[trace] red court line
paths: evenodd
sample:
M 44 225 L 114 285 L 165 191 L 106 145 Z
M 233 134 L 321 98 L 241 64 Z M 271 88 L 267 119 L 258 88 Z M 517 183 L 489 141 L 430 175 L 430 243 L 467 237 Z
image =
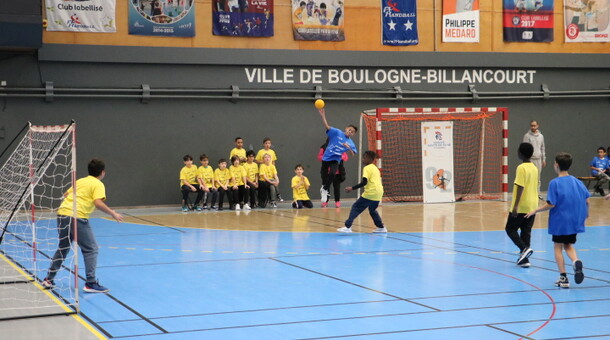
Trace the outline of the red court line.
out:
M 510 275 L 484 268 L 453 262 L 433 259 L 425 259 L 420 257 L 400 255 L 393 255 L 396 256 L 411 258 L 422 259 L 428 261 L 451 264 L 464 267 L 485 271 L 491 273 L 500 275 L 523 283 L 532 287 L 546 296 L 550 301 L 552 306 L 552 310 L 550 315 L 544 323 L 533 331 L 526 335 L 526 338 L 536 333 L 542 329 L 547 326 L 554 317 L 556 313 L 556 304 L 554 300 L 547 292 L 535 285 Z M 520 338 L 520 340 L 524 338 Z

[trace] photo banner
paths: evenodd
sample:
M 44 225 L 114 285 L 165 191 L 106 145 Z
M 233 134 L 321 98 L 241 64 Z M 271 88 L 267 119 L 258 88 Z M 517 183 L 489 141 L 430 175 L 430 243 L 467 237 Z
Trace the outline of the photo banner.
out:
M 293 34 L 295 40 L 343 41 L 345 40 L 344 27 L 344 4 L 342 0 L 292 0 L 292 14 Z
M 565 20 L 564 24 L 565 42 L 610 42 L 610 0 L 564 0 L 564 16 Z
M 194 0 L 128 0 L 129 12 L 129 34 L 134 35 L 159 36 L 184 37 L 191 37 L 195 36 L 195 4 Z
M 417 26 L 417 17 L 416 0 L 382 0 L 381 7 L 382 39 L 382 44 L 392 46 L 402 46 L 415 45 L 419 44 Z
M 274 35 L 274 27 L 273 0 L 212 0 L 212 26 L 214 35 L 229 36 L 252 37 L 270 37 Z
M 443 0 L 442 42 L 479 42 L 480 36 L 480 21 L 479 0 Z
M 423 193 L 423 203 L 455 202 L 454 188 L 453 167 L 453 121 L 426 121 L 421 123 L 422 149 Z
M 106 33 L 111 33 L 116 32 L 116 0 L 95 0 L 75 2 L 76 1 L 56 0 L 45 0 L 46 17 L 48 22 L 47 31 L 95 32 Z
M 554 0 L 503 0 L 503 33 L 505 42 L 553 42 L 554 17 Z

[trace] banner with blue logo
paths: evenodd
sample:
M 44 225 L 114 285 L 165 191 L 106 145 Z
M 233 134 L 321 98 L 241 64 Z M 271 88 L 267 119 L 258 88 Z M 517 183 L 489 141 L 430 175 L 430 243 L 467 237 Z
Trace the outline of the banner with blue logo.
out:
M 129 34 L 136 35 L 159 36 L 186 37 L 191 37 L 195 36 L 195 4 L 194 0 L 129 0 Z
M 419 42 L 417 28 L 417 17 L 416 0 L 382 0 L 381 8 L 382 24 L 382 41 L 383 45 L 398 46 L 417 45 Z
M 422 156 L 423 203 L 455 202 L 454 183 L 453 172 L 454 174 L 453 129 L 453 121 L 422 121 L 421 126 Z
M 115 23 L 116 15 L 115 10 L 116 4 L 116 0 L 100 0 L 82 1 L 60 0 L 46 0 L 45 3 L 46 16 L 48 21 L 47 31 L 97 32 L 108 33 L 112 33 L 116 32 L 116 27 Z
M 552 42 L 554 37 L 554 0 L 503 0 L 504 9 L 503 10 L 503 25 L 504 41 L 509 42 Z
M 212 26 L 214 35 L 229 36 L 256 37 L 269 37 L 274 35 L 273 0 L 212 0 Z

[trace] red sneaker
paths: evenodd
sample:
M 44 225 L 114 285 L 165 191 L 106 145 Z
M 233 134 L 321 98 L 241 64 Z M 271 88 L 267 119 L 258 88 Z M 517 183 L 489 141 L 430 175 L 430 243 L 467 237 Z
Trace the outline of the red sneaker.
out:
M 335 206 L 336 208 L 340 208 L 341 207 L 341 203 L 342 202 L 339 201 L 335 202 Z

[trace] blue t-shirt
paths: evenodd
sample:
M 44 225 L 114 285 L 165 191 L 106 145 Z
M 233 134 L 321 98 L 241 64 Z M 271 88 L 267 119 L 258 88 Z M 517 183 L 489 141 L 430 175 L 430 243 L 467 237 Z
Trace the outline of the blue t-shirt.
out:
M 601 160 L 598 156 L 594 157 L 590 164 L 590 166 L 602 169 L 607 169 L 610 165 L 610 161 L 607 156 L 602 159 Z M 591 169 L 593 170 L 591 172 L 593 176 L 597 176 L 599 172 L 599 171 Z
M 332 127 L 326 131 L 329 138 L 329 142 L 322 158 L 323 161 L 342 161 L 342 154 L 349 149 L 342 144 L 347 143 L 354 152 L 354 153 L 358 153 L 356 147 L 354 143 L 350 138 L 346 136 L 344 132 L 336 128 Z
M 548 233 L 554 235 L 570 235 L 585 232 L 585 228 L 584 223 L 588 215 L 588 207 L 586 201 L 591 195 L 581 181 L 572 176 L 558 177 L 550 181 L 547 196 L 547 202 L 555 206 L 550 211 L 548 225 Z

